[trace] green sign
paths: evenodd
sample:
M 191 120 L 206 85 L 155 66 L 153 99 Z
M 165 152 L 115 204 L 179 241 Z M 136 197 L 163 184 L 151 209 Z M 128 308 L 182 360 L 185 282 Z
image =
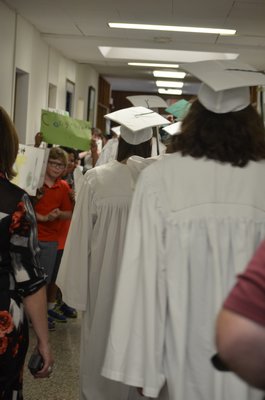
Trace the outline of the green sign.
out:
M 69 147 L 81 150 L 89 150 L 90 146 L 91 138 L 91 124 L 87 121 L 74 119 L 70 117 L 58 114 L 57 113 L 44 110 L 42 110 L 41 117 L 41 131 L 43 135 L 43 140 L 48 143 L 60 145 Z
M 183 99 L 180 100 L 174 103 L 164 110 L 167 112 L 171 114 L 179 120 L 181 120 L 185 117 L 188 112 L 191 105 L 187 100 Z

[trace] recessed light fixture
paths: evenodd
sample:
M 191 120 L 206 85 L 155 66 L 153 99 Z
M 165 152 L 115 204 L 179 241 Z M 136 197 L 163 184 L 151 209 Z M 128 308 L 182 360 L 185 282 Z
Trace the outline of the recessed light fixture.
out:
M 140 66 L 149 67 L 166 68 L 179 68 L 179 65 L 177 64 L 168 64 L 154 63 L 150 63 L 132 62 L 128 62 L 128 65 L 133 66 Z
M 129 29 L 147 30 L 162 31 L 184 32 L 189 33 L 205 33 L 210 34 L 231 35 L 235 35 L 236 31 L 237 30 L 229 29 L 210 28 L 198 27 L 190 27 L 178 26 L 156 25 L 142 24 L 120 23 L 115 23 L 111 22 L 107 24 L 110 28 Z
M 138 60 L 137 62 L 141 63 L 156 64 L 161 64 L 161 60 L 170 65 L 171 69 L 174 63 L 178 64 L 180 59 L 182 63 L 187 62 L 191 62 L 209 60 L 232 60 L 237 58 L 239 54 L 235 53 L 209 52 L 199 51 L 178 50 L 151 48 L 153 49 L 145 48 L 119 47 L 99 46 L 98 48 L 103 57 L 109 59 L 117 59 L 129 62 L 132 62 L 132 60 Z
M 159 87 L 176 88 L 182 88 L 184 84 L 183 82 L 173 81 L 156 81 L 156 85 Z
M 164 78 L 168 78 L 183 79 L 186 75 L 186 73 L 184 72 L 180 72 L 168 71 L 154 70 L 153 73 L 154 77 Z
M 182 94 L 182 90 L 178 89 L 171 89 L 159 88 L 158 91 L 159 94 L 167 94 L 176 95 L 180 95 Z

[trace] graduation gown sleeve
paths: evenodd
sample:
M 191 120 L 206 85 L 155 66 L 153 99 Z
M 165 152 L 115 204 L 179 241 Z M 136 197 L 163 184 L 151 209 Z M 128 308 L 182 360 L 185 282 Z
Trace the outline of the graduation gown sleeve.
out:
M 85 177 L 80 188 L 77 201 L 74 210 L 67 238 L 56 284 L 61 288 L 65 302 L 78 309 L 83 311 L 86 309 L 87 301 L 88 281 L 90 254 L 91 245 L 90 244 L 92 228 L 93 228 L 93 193 L 90 189 L 90 185 L 89 180 Z
M 132 386 L 142 387 L 145 396 L 157 397 L 165 379 L 163 372 L 163 351 L 166 310 L 166 291 L 164 275 L 163 258 L 162 218 L 156 206 L 156 198 L 149 187 L 144 171 L 137 184 L 131 208 L 127 229 L 124 252 L 113 312 L 110 331 L 104 365 L 102 371 L 104 377 L 123 382 Z

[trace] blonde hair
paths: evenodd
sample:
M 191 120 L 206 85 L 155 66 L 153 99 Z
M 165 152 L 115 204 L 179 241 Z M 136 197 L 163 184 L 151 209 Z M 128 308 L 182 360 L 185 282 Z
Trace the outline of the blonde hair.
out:
M 58 160 L 58 159 L 62 161 L 65 165 L 66 167 L 68 163 L 68 156 L 67 154 L 62 148 L 58 147 L 53 147 L 50 149 L 49 156 L 49 160 L 51 159 Z

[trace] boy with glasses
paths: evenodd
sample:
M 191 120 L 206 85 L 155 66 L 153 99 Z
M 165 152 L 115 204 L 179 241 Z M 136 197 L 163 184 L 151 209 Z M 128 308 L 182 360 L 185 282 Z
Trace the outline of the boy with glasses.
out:
M 36 203 L 35 208 L 38 226 L 38 233 L 39 245 L 41 250 L 40 255 L 40 263 L 44 268 L 48 276 L 47 281 L 48 285 L 47 292 L 48 301 L 49 327 L 50 331 L 55 329 L 55 324 L 51 315 L 55 304 L 49 304 L 49 286 L 52 286 L 52 277 L 56 258 L 60 225 L 61 220 L 65 220 L 70 219 L 72 215 L 73 205 L 70 194 L 71 190 L 67 182 L 61 179 L 67 166 L 68 158 L 64 150 L 58 147 L 53 147 L 50 151 L 45 176 L 44 184 L 42 188 L 42 195 Z M 55 319 L 59 322 L 65 322 L 68 320 L 62 315 L 60 319 Z
M 49 311 L 49 315 L 56 320 L 60 321 L 63 319 L 65 320 L 69 318 L 77 318 L 77 310 L 74 308 L 67 305 L 63 300 L 63 294 L 59 288 L 56 283 L 58 273 L 64 249 L 67 236 L 71 221 L 70 219 L 66 220 L 60 220 L 60 230 L 58 240 L 57 254 L 50 286 L 49 295 L 49 303 L 53 303 L 55 305 L 52 310 Z M 71 196 L 73 204 L 75 203 L 75 192 L 74 171 L 76 167 L 78 158 L 78 153 L 75 149 L 63 146 L 62 148 L 67 154 L 68 158 L 68 162 L 67 167 L 64 171 L 62 178 L 64 180 L 67 182 L 71 190 Z

